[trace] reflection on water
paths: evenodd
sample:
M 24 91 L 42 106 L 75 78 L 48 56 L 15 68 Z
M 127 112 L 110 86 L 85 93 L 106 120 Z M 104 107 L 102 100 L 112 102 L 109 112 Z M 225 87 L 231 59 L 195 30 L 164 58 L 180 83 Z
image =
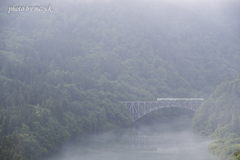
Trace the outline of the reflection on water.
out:
M 174 136 L 173 138 L 169 140 L 165 139 L 161 136 L 160 137 L 154 136 L 146 136 L 134 129 L 133 131 L 133 135 L 128 138 L 129 143 L 127 144 L 126 145 L 126 149 L 142 149 L 159 150 L 174 149 L 184 148 L 185 149 L 190 149 L 197 146 L 197 144 L 196 143 L 186 142 L 187 141 L 182 142 L 178 140 L 174 140 Z
M 217 159 L 206 150 L 211 141 L 208 137 L 202 136 L 195 133 L 191 127 L 191 120 L 184 120 L 180 122 L 175 121 L 167 124 L 154 124 L 150 126 L 142 126 L 137 129 L 133 128 L 123 129 L 117 129 L 103 133 L 93 134 L 86 136 L 81 136 L 73 141 L 66 144 L 53 155 L 47 158 L 47 160 L 81 160 L 79 159 L 88 160 L 104 160 L 108 159 L 115 160 L 156 160 L 154 159 L 163 160 L 174 160 L 178 159 L 187 160 L 215 160 Z

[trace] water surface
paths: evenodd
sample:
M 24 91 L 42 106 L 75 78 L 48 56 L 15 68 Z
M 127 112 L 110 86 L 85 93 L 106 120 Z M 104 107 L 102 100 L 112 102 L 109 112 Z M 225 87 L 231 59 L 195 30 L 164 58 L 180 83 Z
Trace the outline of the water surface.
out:
M 108 159 L 113 160 L 179 160 L 177 159 L 186 160 L 217 160 L 217 158 L 208 152 L 207 148 L 211 141 L 208 137 L 199 135 L 192 129 L 191 124 L 191 120 L 180 120 L 167 123 L 158 123 L 142 126 L 144 125 L 139 126 L 136 128 L 120 128 L 105 132 L 97 133 L 88 135 L 80 136 L 72 142 L 64 145 L 55 153 L 46 159 L 49 160 L 104 160 Z

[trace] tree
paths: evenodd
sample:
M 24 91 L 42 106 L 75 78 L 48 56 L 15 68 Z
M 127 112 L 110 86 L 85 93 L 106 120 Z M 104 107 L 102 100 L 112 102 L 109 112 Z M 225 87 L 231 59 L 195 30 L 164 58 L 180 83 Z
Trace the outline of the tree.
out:
M 238 159 L 239 160 L 240 160 L 240 151 L 234 153 L 234 157 Z
M 0 159 L 3 160 L 27 160 L 25 155 L 25 151 L 23 145 L 23 141 L 22 137 L 18 134 L 14 133 L 16 134 L 6 136 L 2 138 L 0 149 Z

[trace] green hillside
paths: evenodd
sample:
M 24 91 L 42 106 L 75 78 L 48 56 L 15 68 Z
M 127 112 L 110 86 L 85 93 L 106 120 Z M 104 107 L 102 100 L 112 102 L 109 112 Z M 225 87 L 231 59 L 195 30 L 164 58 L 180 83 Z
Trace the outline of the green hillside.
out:
M 209 135 L 213 138 L 218 139 L 209 146 L 209 149 L 212 153 L 217 155 L 224 159 L 233 159 L 233 153 L 240 149 L 240 101 L 239 96 L 240 98 L 240 78 L 230 81 L 225 82 L 218 86 L 214 92 L 204 103 L 199 109 L 196 113 L 193 123 L 193 127 L 199 132 L 203 134 Z

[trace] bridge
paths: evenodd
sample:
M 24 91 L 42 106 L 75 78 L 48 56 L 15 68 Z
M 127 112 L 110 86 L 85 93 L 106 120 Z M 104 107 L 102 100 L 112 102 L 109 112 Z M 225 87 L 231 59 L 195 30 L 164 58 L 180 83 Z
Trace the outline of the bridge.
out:
M 203 98 L 158 98 L 157 101 L 126 101 L 122 102 L 124 103 L 128 106 L 130 114 L 133 116 L 133 121 L 135 121 L 148 113 L 149 113 L 158 109 L 170 107 L 175 107 L 186 108 L 195 111 L 199 108 L 201 104 L 204 100 Z

